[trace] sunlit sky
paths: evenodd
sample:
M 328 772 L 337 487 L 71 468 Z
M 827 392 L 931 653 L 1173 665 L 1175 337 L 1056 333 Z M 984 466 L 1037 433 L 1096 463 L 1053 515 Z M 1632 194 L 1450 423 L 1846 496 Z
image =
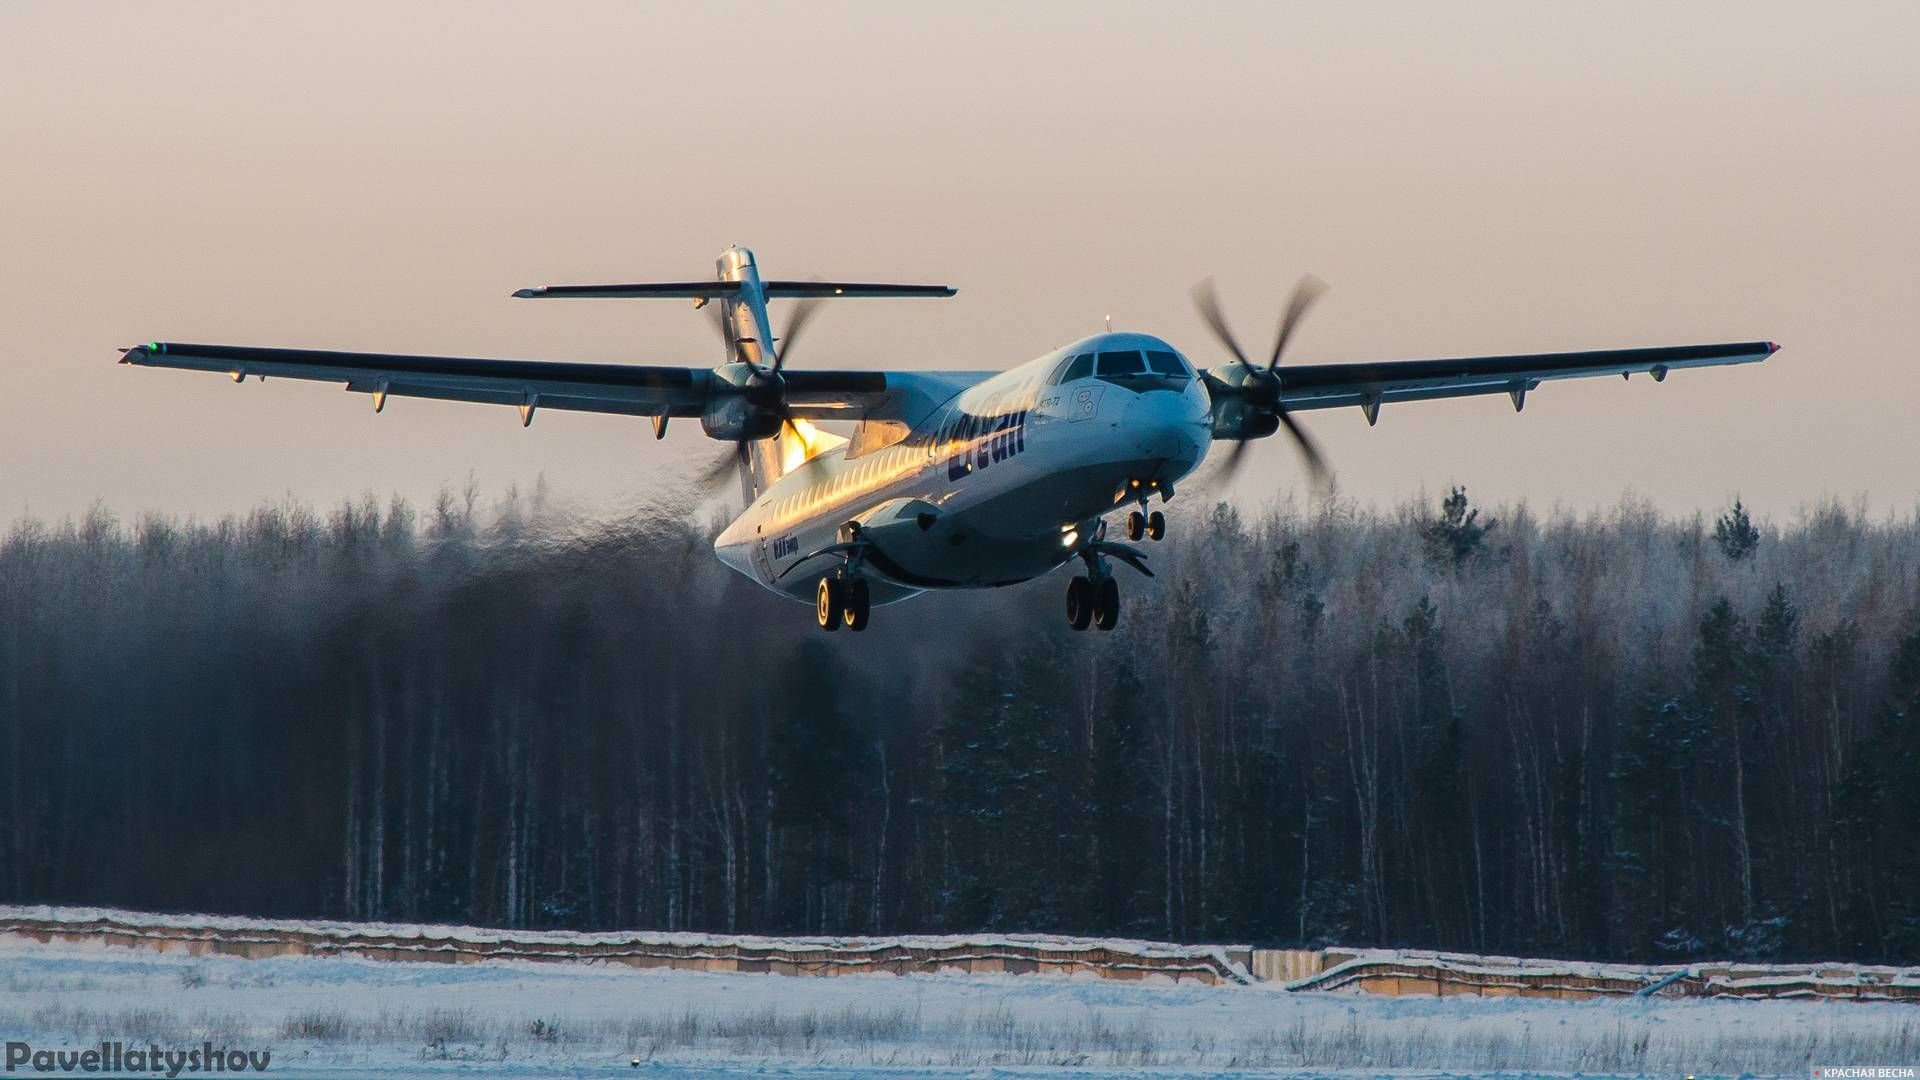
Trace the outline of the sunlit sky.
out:
M 0 4 L 0 375 L 0 521 L 110 507 L 209 516 L 291 496 L 322 504 L 367 492 L 423 499 L 472 475 L 490 492 L 539 477 L 589 506 L 627 504 L 714 451 L 688 422 L 658 445 L 644 420 L 550 413 L 523 431 L 513 409 L 395 399 L 377 418 L 367 398 L 330 386 L 117 367 L 115 348 L 147 339 L 665 364 L 717 363 L 712 329 L 682 301 L 527 302 L 508 298 L 521 285 L 704 277 L 727 244 L 753 246 L 769 276 L 951 282 L 952 301 L 841 301 L 815 321 L 794 366 L 994 368 L 1013 365 L 1102 326 L 1158 332 L 1207 365 L 1222 360 L 1191 309 L 1189 288 L 1211 273 L 1244 339 L 1261 352 L 1292 281 L 1310 271 L 1332 286 L 1289 350 L 1302 363 L 1773 338 L 1784 350 L 1763 366 L 1542 386 L 1517 418 L 1504 397 L 1390 406 L 1371 430 L 1357 408 L 1307 415 L 1351 497 L 1384 504 L 1458 480 L 1484 500 L 1604 507 L 1631 491 L 1676 512 L 1719 508 L 1734 494 L 1776 517 L 1829 495 L 1905 512 L 1920 495 L 1915 251 L 1920 251 L 1920 6 L 1909 4 L 1424 4 L 692 5 L 78 5 Z M 1303 483 L 1297 459 L 1277 440 L 1259 447 L 1237 493 L 1250 501 Z

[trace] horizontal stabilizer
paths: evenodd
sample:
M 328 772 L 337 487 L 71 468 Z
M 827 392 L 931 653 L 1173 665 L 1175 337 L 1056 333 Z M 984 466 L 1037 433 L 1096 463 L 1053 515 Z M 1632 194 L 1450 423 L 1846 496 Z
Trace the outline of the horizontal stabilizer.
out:
M 739 292 L 741 284 L 733 281 L 636 283 L 595 285 L 556 285 L 516 290 L 513 296 L 521 298 L 693 298 L 715 299 L 731 297 Z M 795 281 L 769 281 L 762 284 L 767 299 L 804 297 L 952 297 L 958 290 L 944 285 Z

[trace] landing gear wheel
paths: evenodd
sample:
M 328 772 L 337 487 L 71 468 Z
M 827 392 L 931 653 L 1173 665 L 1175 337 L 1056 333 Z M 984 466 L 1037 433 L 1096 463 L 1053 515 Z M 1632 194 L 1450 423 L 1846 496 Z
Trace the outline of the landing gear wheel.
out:
M 1094 624 L 1100 631 L 1109 631 L 1117 624 L 1119 613 L 1119 594 L 1116 580 L 1108 576 L 1091 590 L 1095 595 L 1093 618 Z
M 1083 577 L 1076 577 L 1070 580 L 1067 590 L 1066 605 L 1066 614 L 1069 625 L 1076 631 L 1084 631 L 1090 624 L 1094 616 L 1094 591 L 1089 581 Z
M 834 631 L 840 626 L 846 604 L 845 590 L 841 581 L 834 577 L 823 577 L 818 584 L 816 599 L 816 614 L 819 627 L 826 631 Z
M 1146 516 L 1145 531 L 1148 538 L 1154 541 L 1160 541 L 1165 534 L 1166 522 L 1162 511 L 1155 510 Z
M 1129 540 L 1138 541 L 1151 528 L 1147 516 L 1136 510 L 1129 513 L 1126 528 Z
M 846 594 L 845 600 L 844 617 L 847 627 L 850 631 L 857 632 L 863 631 L 868 625 L 870 612 L 869 589 L 866 580 L 857 577 L 847 583 L 844 590 Z

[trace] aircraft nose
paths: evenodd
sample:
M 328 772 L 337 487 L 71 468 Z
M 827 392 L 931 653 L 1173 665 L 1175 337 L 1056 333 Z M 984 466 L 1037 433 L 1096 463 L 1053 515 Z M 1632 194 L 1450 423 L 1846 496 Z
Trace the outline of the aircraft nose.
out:
M 1205 406 L 1191 400 L 1189 394 L 1162 391 L 1142 394 L 1128 404 L 1126 427 L 1141 457 L 1162 459 L 1186 469 L 1196 465 L 1205 452 L 1208 428 Z

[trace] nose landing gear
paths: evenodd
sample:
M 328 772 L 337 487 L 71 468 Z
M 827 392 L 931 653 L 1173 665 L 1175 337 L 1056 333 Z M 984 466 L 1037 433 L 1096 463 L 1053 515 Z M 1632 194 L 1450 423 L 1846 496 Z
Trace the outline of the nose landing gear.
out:
M 1165 536 L 1166 524 L 1163 512 L 1156 510 L 1146 513 L 1136 510 L 1128 514 L 1126 530 L 1129 540 L 1138 541 L 1145 538 L 1155 541 L 1161 540 Z

